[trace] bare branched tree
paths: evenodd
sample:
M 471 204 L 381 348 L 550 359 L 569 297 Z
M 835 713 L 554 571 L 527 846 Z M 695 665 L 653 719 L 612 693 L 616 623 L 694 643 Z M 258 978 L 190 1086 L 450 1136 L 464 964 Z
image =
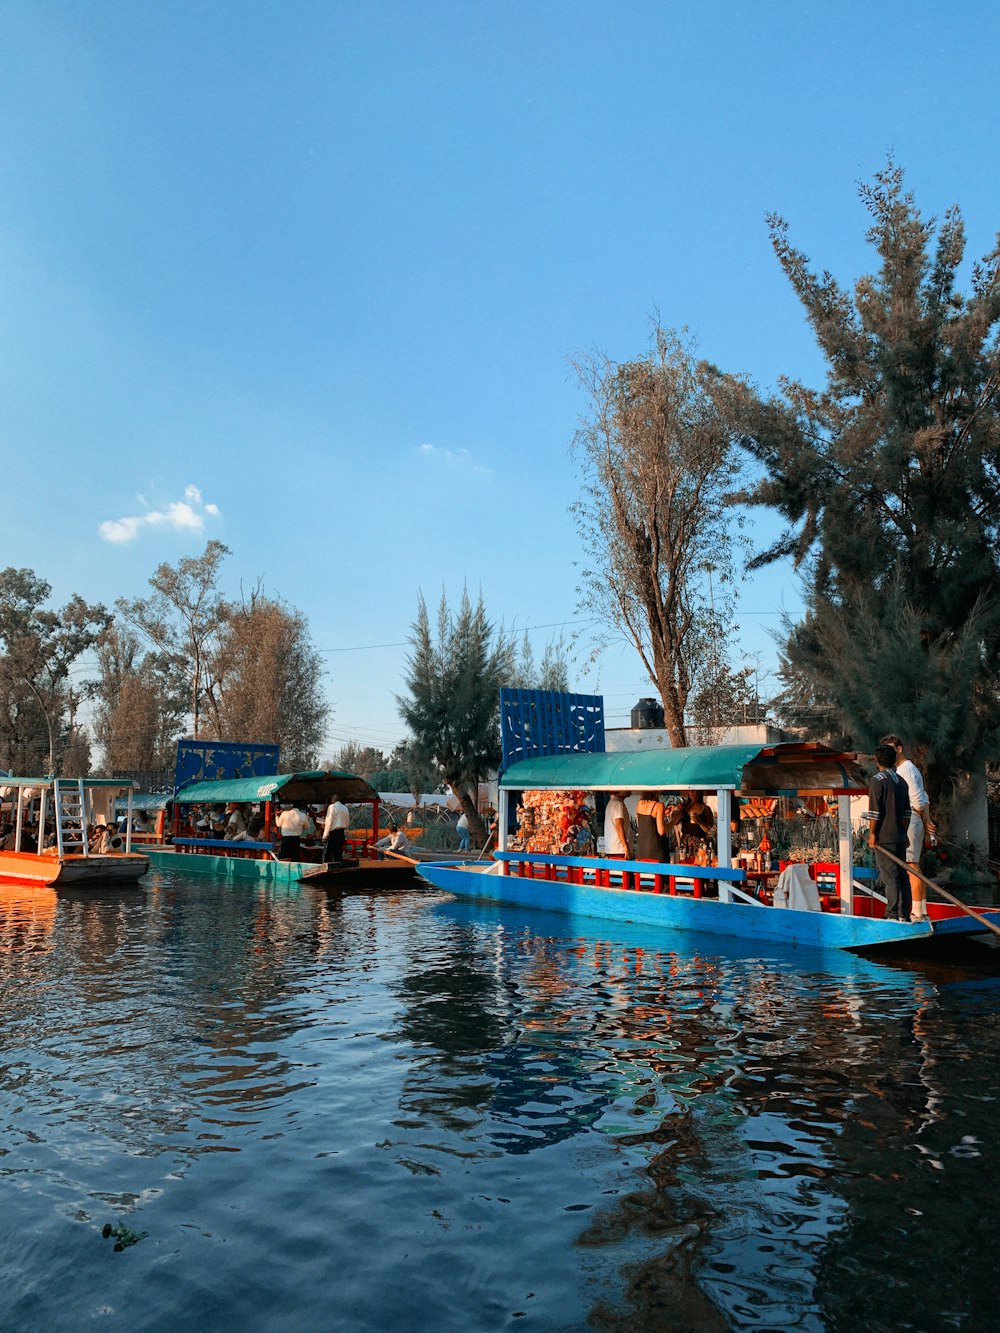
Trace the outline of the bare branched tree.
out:
M 639 360 L 618 364 L 599 354 L 588 354 L 572 362 L 591 403 L 573 444 L 585 463 L 584 496 L 573 507 L 588 559 L 580 587 L 581 608 L 598 616 L 609 630 L 622 633 L 635 648 L 661 700 L 672 745 L 688 744 L 685 716 L 689 698 L 720 653 L 707 654 L 706 644 L 724 642 L 730 621 L 735 570 L 733 555 L 737 516 L 727 499 L 739 482 L 739 457 L 732 445 L 727 404 L 716 397 L 717 372 L 696 361 L 690 341 L 656 324 L 650 352 Z M 712 570 L 719 610 L 706 597 L 706 572 Z
M 283 768 L 294 771 L 314 768 L 328 710 L 321 686 L 324 663 L 311 640 L 304 614 L 276 598 L 265 596 L 259 583 L 241 602 L 227 604 L 211 658 L 205 698 L 209 733 L 221 740 L 250 740 L 279 744 Z
M 159 566 L 149 580 L 152 593 L 148 598 L 121 599 L 116 603 L 119 613 L 148 639 L 156 651 L 184 672 L 188 680 L 192 734 L 196 739 L 201 733 L 202 704 L 209 681 L 209 664 L 219 631 L 227 619 L 228 607 L 217 587 L 220 565 L 230 550 L 222 543 L 212 539 L 201 556 L 182 558 L 175 567 L 165 563 Z

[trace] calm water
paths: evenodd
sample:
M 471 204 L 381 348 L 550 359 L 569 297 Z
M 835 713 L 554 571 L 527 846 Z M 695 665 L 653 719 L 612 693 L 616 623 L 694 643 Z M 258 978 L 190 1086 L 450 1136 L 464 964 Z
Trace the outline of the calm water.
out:
M 456 1330 L 984 1330 L 996 1327 L 994 1186 L 1000 1125 L 1000 966 L 985 944 L 949 965 L 900 966 L 798 952 L 758 960 L 706 938 L 600 926 L 546 914 L 462 906 L 432 891 L 348 897 L 303 885 L 262 888 L 153 874 L 144 890 L 82 894 L 0 889 L 0 1320 L 3 1330 Z M 142 1237 L 116 1253 L 106 1223 Z

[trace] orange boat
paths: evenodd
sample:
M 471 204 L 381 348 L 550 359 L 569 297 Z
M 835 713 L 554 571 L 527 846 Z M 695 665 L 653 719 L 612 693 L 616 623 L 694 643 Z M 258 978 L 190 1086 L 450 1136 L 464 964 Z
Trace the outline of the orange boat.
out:
M 149 857 L 131 850 L 132 802 L 134 786 L 119 779 L 89 778 L 32 778 L 0 777 L 0 802 L 7 828 L 0 845 L 0 883 L 79 887 L 134 884 L 149 870 Z M 120 793 L 127 794 L 126 829 L 121 835 L 115 831 L 114 802 Z M 100 850 L 96 850 L 94 831 L 101 824 L 110 830 Z

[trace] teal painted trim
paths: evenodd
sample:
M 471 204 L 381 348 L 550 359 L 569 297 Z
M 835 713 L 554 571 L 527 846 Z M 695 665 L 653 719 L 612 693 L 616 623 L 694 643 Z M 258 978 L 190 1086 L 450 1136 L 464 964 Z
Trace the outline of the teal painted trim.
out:
M 241 880 L 271 880 L 281 882 L 300 879 L 306 870 L 315 868 L 314 863 L 303 863 L 186 853 L 150 849 L 145 855 L 149 855 L 151 867 L 174 871 L 185 874 L 202 874 Z

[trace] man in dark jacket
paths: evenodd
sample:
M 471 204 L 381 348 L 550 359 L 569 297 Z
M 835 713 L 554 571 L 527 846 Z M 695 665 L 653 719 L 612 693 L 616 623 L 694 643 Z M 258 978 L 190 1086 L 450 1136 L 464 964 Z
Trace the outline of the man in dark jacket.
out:
M 870 822 L 869 846 L 873 849 L 881 886 L 886 898 L 885 920 L 910 921 L 911 899 L 909 881 L 905 868 L 884 854 L 888 852 L 905 863 L 910 806 L 906 782 L 895 772 L 896 753 L 892 746 L 879 745 L 874 754 L 879 769 L 869 784 L 869 810 L 866 817 Z

